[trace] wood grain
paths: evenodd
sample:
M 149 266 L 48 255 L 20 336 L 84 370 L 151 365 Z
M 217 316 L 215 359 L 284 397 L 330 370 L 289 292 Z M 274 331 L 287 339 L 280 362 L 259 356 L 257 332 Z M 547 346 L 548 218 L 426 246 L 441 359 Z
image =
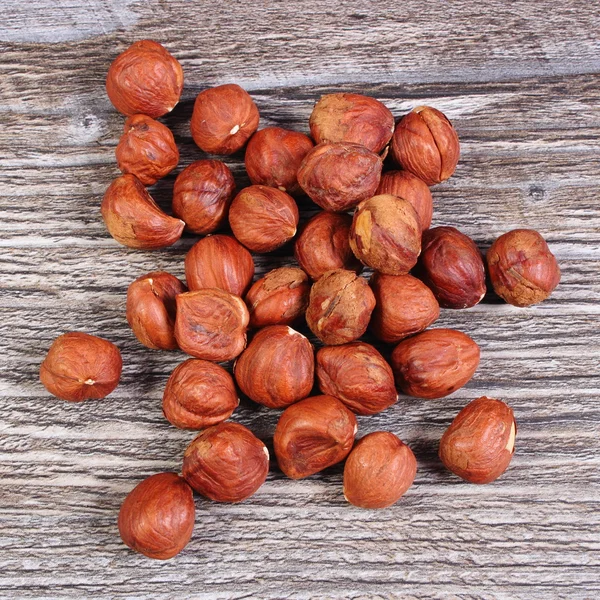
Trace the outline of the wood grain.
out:
M 452 2 L 326 1 L 215 3 L 33 0 L 25 4 L 8 0 L 0 28 L 0 506 L 0 598 L 391 599 L 419 598 L 592 600 L 600 596 L 600 206 L 600 16 L 594 2 Z M 178 170 L 204 155 L 192 142 L 188 125 L 195 95 L 207 86 L 236 81 L 251 91 L 261 111 L 261 127 L 275 124 L 307 132 L 308 115 L 321 93 L 354 90 L 379 97 L 398 117 L 418 104 L 432 104 L 452 118 L 461 137 L 461 160 L 454 178 L 434 189 L 434 224 L 452 224 L 474 238 L 484 252 L 498 234 L 517 226 L 535 227 L 547 238 L 564 272 L 561 284 L 547 302 L 525 310 L 506 306 L 490 293 L 481 305 L 467 311 L 443 311 L 437 326 L 457 327 L 473 336 L 482 348 L 482 363 L 471 383 L 448 398 L 429 402 L 406 398 L 380 415 L 359 418 L 360 435 L 382 429 L 394 431 L 415 450 L 419 468 L 415 485 L 395 507 L 375 512 L 350 508 L 342 497 L 340 465 L 300 482 L 285 479 L 274 462 L 266 484 L 248 501 L 231 507 L 197 499 L 197 526 L 190 546 L 171 562 L 152 562 L 125 549 L 118 536 L 115 519 L 124 496 L 144 477 L 161 470 L 180 470 L 182 452 L 195 434 L 170 427 L 159 410 L 165 380 L 184 354 L 154 352 L 140 346 L 127 326 L 124 315 L 126 286 L 141 273 L 161 268 L 183 278 L 183 258 L 196 238 L 187 235 L 172 248 L 153 253 L 120 248 L 107 234 L 98 212 L 102 194 L 117 172 L 113 153 L 125 119 L 113 110 L 103 90 L 109 62 L 133 40 L 159 39 L 182 61 L 187 81 L 181 103 L 163 121 L 173 129 L 182 155 Z M 503 398 L 514 408 L 519 428 L 516 456 L 503 478 L 487 486 L 467 485 L 443 469 L 436 456 L 439 437 L 461 407 L 482 394 Z M 105 400 L 72 405 L 51 398 L 37 380 L 38 367 L 53 338 L 71 329 L 107 336 L 121 348 L 125 364 L 121 385 Z M 233 418 L 249 427 L 270 446 L 278 413 L 244 400 Z M 258 273 L 293 262 L 290 247 L 256 259 Z M 175 173 L 150 189 L 160 205 L 168 210 Z M 226 159 L 241 187 L 247 183 L 241 154 Z M 299 201 L 303 222 L 316 212 L 311 202 Z

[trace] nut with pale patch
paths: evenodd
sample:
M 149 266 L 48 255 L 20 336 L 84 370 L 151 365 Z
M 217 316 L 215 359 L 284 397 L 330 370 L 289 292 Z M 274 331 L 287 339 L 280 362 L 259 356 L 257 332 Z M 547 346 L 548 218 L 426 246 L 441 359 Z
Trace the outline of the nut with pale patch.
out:
M 472 483 L 483 484 L 493 481 L 503 474 L 508 467 L 514 454 L 516 432 L 517 428 L 512 409 L 502 401 L 485 397 L 481 397 L 471 402 L 460 411 L 441 438 L 439 449 L 440 459 L 449 470 L 463 479 Z

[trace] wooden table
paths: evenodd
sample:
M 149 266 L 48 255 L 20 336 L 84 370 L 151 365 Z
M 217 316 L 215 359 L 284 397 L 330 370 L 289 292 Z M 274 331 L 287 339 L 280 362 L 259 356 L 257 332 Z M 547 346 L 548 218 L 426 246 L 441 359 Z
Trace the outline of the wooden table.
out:
M 600 19 L 597 1 L 498 2 L 347 1 L 247 2 L 4 0 L 0 37 L 0 598 L 295 598 L 415 598 L 590 599 L 600 597 L 600 360 Z M 179 470 L 183 451 L 195 433 L 177 430 L 164 421 L 159 407 L 166 378 L 184 355 L 149 351 L 137 342 L 124 320 L 125 289 L 136 276 L 160 268 L 183 277 L 183 256 L 195 240 L 189 235 L 167 251 L 147 252 L 124 249 L 110 238 L 98 213 L 102 194 L 117 171 L 114 152 L 124 122 L 105 96 L 104 81 L 110 61 L 136 39 L 160 40 L 182 62 L 187 80 L 181 104 L 163 121 L 173 128 L 182 152 L 181 167 L 203 156 L 191 140 L 188 124 L 195 95 L 207 86 L 236 81 L 251 92 L 261 112 L 261 127 L 275 124 L 305 131 L 313 103 L 321 94 L 342 89 L 378 96 L 398 117 L 420 103 L 434 105 L 453 119 L 462 140 L 461 162 L 453 179 L 434 188 L 436 225 L 452 223 L 485 249 L 498 234 L 519 226 L 536 228 L 546 237 L 563 270 L 562 283 L 547 302 L 525 310 L 505 305 L 491 296 L 470 311 L 444 311 L 437 325 L 455 327 L 472 335 L 482 348 L 482 363 L 472 382 L 449 398 L 429 402 L 406 398 L 379 416 L 360 418 L 360 434 L 379 429 L 393 430 L 416 451 L 419 467 L 416 484 L 395 507 L 377 512 L 351 508 L 342 497 L 340 467 L 302 481 L 286 480 L 273 463 L 267 482 L 252 499 L 238 505 L 218 505 L 198 498 L 194 539 L 181 555 L 168 562 L 151 561 L 128 550 L 119 539 L 115 519 L 124 496 L 143 478 L 158 471 Z M 503 478 L 485 487 L 466 484 L 443 469 L 436 455 L 440 435 L 462 405 L 484 394 L 504 399 L 514 408 L 519 426 L 516 456 Z M 121 386 L 106 399 L 73 405 L 51 398 L 38 381 L 38 367 L 53 338 L 67 330 L 81 330 L 112 339 L 122 350 L 125 363 Z M 269 443 L 278 414 L 245 401 L 234 416 Z M 256 259 L 260 270 L 293 262 L 288 251 Z M 151 191 L 162 206 L 169 207 L 173 175 Z M 241 156 L 227 159 L 241 187 L 246 184 Z M 302 201 L 303 221 L 315 210 L 313 204 Z

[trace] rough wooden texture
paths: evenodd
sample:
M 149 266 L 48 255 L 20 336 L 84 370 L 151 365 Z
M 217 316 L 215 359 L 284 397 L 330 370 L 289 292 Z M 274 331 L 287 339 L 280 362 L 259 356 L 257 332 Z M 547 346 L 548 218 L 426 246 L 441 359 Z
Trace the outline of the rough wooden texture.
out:
M 600 363 L 600 75 L 599 14 L 596 2 L 417 2 L 204 2 L 4 0 L 0 38 L 0 598 L 83 598 L 312 599 L 333 598 L 590 599 L 600 597 Z M 415 486 L 393 507 L 376 513 L 352 508 L 342 498 L 340 466 L 298 483 L 284 478 L 274 464 L 267 482 L 253 498 L 235 507 L 199 500 L 194 540 L 178 558 L 161 564 L 128 551 L 119 540 L 115 521 L 121 501 L 137 482 L 156 471 L 180 469 L 181 454 L 194 433 L 175 430 L 161 416 L 160 401 L 165 380 L 184 355 L 149 351 L 138 344 L 123 318 L 127 283 L 146 271 L 164 268 L 182 277 L 184 252 L 195 240 L 189 236 L 166 251 L 144 252 L 123 249 L 108 237 L 99 214 L 100 198 L 116 171 L 114 150 L 124 121 L 107 100 L 103 85 L 109 62 L 132 41 L 146 37 L 160 40 L 181 60 L 187 79 L 182 103 L 163 121 L 173 128 L 182 151 L 181 167 L 202 156 L 190 138 L 188 123 L 195 94 L 208 85 L 236 81 L 251 90 L 261 111 L 262 125 L 277 124 L 305 131 L 312 103 L 323 93 L 335 90 L 361 91 L 379 97 L 399 116 L 417 104 L 433 104 L 448 114 L 459 130 L 463 154 L 455 177 L 434 189 L 436 224 L 455 224 L 485 249 L 498 234 L 516 226 L 534 227 L 546 236 L 563 269 L 562 283 L 548 302 L 522 310 L 502 304 L 492 295 L 471 311 L 444 311 L 438 325 L 454 326 L 471 334 L 482 347 L 482 364 L 471 383 L 447 399 L 428 402 L 405 398 L 381 415 L 359 419 L 361 434 L 381 428 L 394 431 L 413 447 L 420 465 Z M 514 408 L 519 427 L 516 456 L 504 477 L 487 487 L 465 484 L 444 470 L 436 457 L 437 441 L 455 414 L 469 400 L 483 394 L 504 398 Z M 119 344 L 125 364 L 121 386 L 106 400 L 72 405 L 51 398 L 37 381 L 38 367 L 54 336 L 73 329 L 99 334 Z M 244 402 L 234 416 L 269 444 L 278 413 Z M 258 259 L 259 271 L 291 262 L 289 249 Z M 153 188 L 158 201 L 168 208 L 173 176 Z M 245 183 L 240 155 L 227 159 L 241 186 Z M 313 204 L 301 201 L 303 220 L 315 211 Z

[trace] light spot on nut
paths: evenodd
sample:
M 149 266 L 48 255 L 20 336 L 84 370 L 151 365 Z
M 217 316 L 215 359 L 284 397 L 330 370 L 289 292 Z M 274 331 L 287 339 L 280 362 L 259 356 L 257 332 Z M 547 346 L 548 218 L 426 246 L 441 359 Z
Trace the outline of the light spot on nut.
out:
M 269 452 L 266 446 L 263 446 L 263 451 L 265 454 L 267 458 L 267 460 L 270 460 L 270 457 Z
M 354 428 L 354 434 L 355 436 L 358 430 L 358 425 L 355 425 Z
M 91 379 L 88 379 L 83 382 L 87 385 L 94 385 L 96 383 L 95 380 Z
M 514 420 L 513 421 L 511 427 L 509 438 L 507 442 L 506 449 L 507 450 L 512 453 L 514 451 L 514 447 L 516 432 L 516 426 Z
M 286 192 L 286 188 L 283 186 L 278 186 L 278 189 L 284 192 Z
M 235 135 L 240 129 L 240 125 L 238 124 L 237 124 L 229 131 L 230 135 Z
M 288 326 L 287 327 L 287 331 L 288 335 L 293 336 L 298 336 L 302 338 L 306 337 L 305 336 L 299 332 Z
M 370 211 L 366 210 L 356 217 L 355 228 L 355 234 L 359 237 L 362 248 L 365 252 L 369 251 L 371 244 L 372 222 L 372 216 Z

